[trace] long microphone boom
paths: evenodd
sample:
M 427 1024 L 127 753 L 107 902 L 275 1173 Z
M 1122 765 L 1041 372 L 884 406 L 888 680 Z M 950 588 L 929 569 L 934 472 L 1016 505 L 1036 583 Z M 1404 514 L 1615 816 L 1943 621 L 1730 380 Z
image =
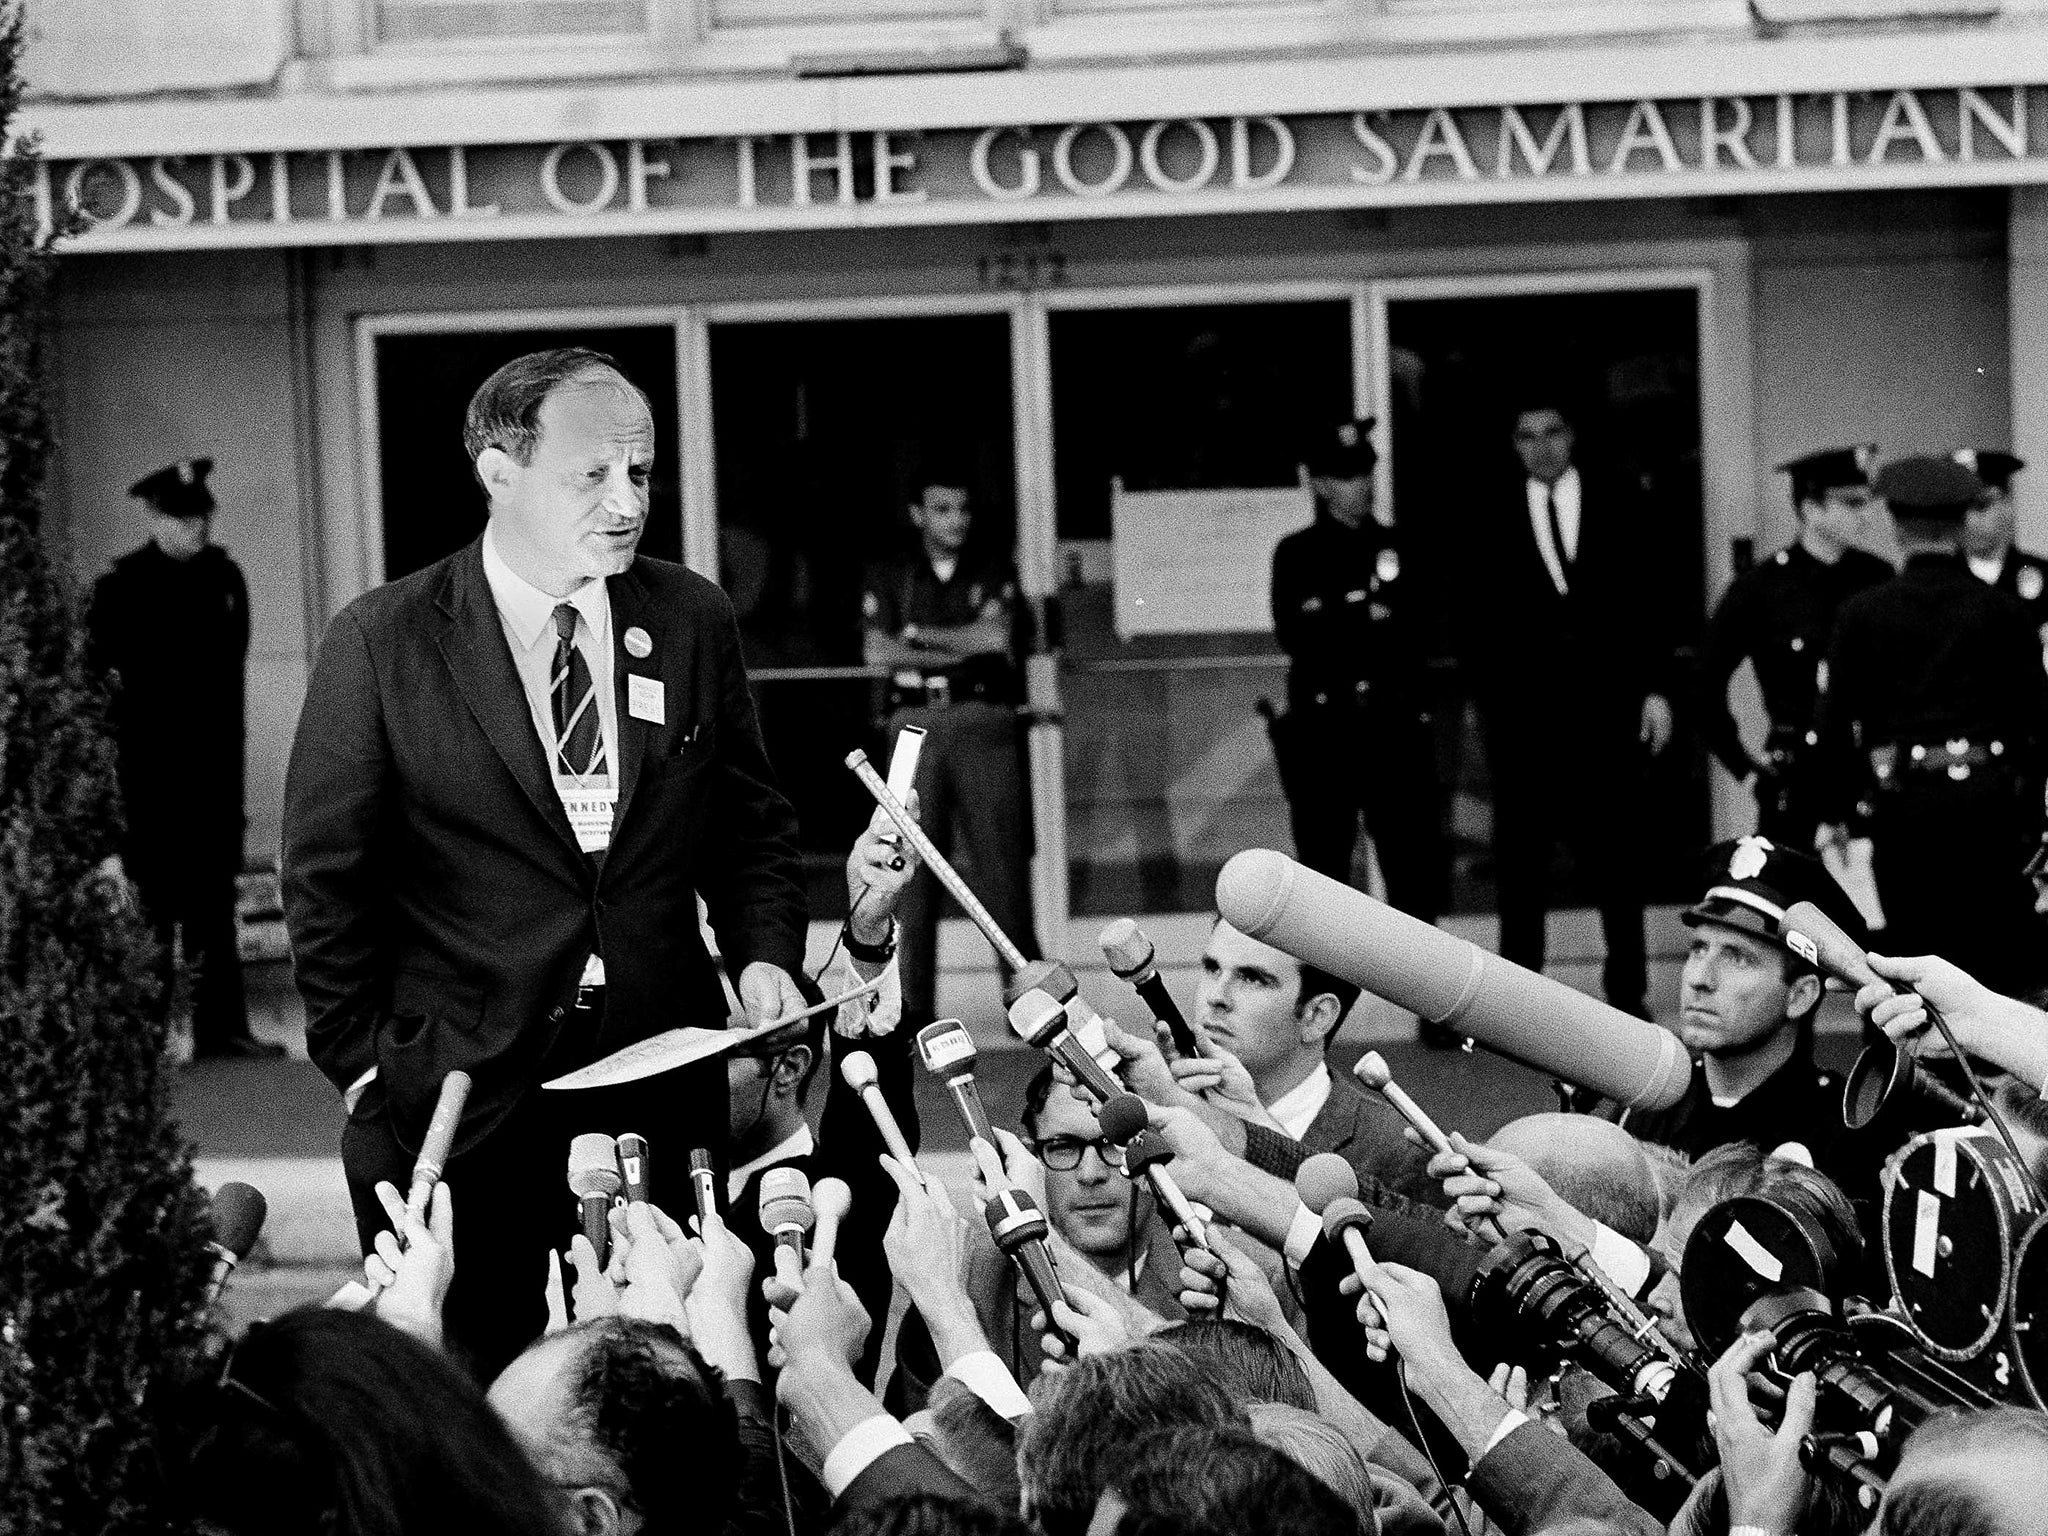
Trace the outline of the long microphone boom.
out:
M 235 1267 L 253 1248 L 267 1217 L 266 1197 L 251 1185 L 240 1182 L 226 1182 L 214 1194 L 211 1204 L 212 1237 L 205 1246 L 214 1257 L 214 1267 L 208 1284 L 207 1304 L 209 1308 L 217 1304 Z
M 977 1137 L 998 1148 L 974 1075 L 978 1052 L 971 1037 L 959 1019 L 946 1019 L 927 1026 L 917 1035 L 917 1046 L 926 1069 L 934 1077 L 944 1081 L 971 1140 Z
M 1632 1107 L 1664 1109 L 1679 1100 L 1688 1085 L 1692 1065 L 1675 1035 L 1400 912 L 1269 849 L 1240 851 L 1217 876 L 1217 905 L 1222 916 L 1242 932 L 1354 983 L 1434 1023 L 1454 1026 L 1491 1050 Z
M 609 1263 L 610 1243 L 609 1215 L 613 1201 L 625 1186 L 619 1172 L 617 1146 L 613 1138 L 603 1133 L 583 1133 L 572 1139 L 568 1165 L 568 1186 L 578 1200 L 582 1230 L 594 1250 L 600 1270 Z
M 1108 925 L 1099 936 L 1099 943 L 1112 972 L 1135 989 L 1157 1021 L 1165 1024 L 1180 1055 L 1192 1058 L 1199 1054 L 1199 1045 L 1158 969 L 1155 948 L 1148 935 L 1130 918 L 1120 918 Z

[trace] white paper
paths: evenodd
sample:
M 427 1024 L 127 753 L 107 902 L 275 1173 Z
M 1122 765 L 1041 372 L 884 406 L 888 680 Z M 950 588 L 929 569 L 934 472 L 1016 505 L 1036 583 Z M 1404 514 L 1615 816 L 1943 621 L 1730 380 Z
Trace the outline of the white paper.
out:
M 1738 1221 L 1732 1221 L 1723 1242 L 1741 1258 L 1757 1275 L 1774 1284 L 1782 1279 L 1783 1263 Z
M 1941 1207 L 1940 1199 L 1931 1191 L 1916 1191 L 1916 1217 L 1913 1239 L 1912 1268 L 1929 1279 L 1935 1278 Z
M 1307 487 L 1127 492 L 1117 487 L 1112 500 L 1112 570 L 1115 630 L 1120 640 L 1143 634 L 1268 633 L 1274 628 L 1269 596 L 1273 549 L 1283 536 L 1309 525 L 1313 518 L 1313 495 Z
M 665 724 L 665 701 L 663 684 L 656 680 L 629 673 L 627 679 L 628 710 L 631 716 L 657 725 Z

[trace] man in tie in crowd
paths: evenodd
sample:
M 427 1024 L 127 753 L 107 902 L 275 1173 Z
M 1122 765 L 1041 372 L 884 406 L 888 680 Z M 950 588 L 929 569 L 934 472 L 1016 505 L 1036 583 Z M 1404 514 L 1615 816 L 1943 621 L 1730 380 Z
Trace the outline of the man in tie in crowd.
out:
M 1601 917 L 1606 950 L 1602 987 L 1610 1004 L 1647 1017 L 1641 859 L 1647 762 L 1669 745 L 1674 721 L 1663 682 L 1671 654 L 1654 587 L 1659 529 L 1637 486 L 1578 463 L 1576 429 L 1553 391 L 1538 389 L 1521 395 L 1511 422 L 1516 471 L 1487 504 L 1471 532 L 1478 567 L 1466 616 L 1465 662 L 1484 731 L 1494 809 L 1494 856 L 1503 957 L 1534 970 L 1543 969 L 1549 862 L 1558 841 L 1568 846 Z
M 292 755 L 284 805 L 284 895 L 312 1057 L 346 1097 L 343 1160 L 365 1249 L 386 1221 L 372 1190 L 379 1179 L 404 1187 L 445 1075 L 460 1068 L 474 1079 L 447 1173 L 465 1201 L 449 1329 L 488 1374 L 541 1329 L 547 1252 L 570 1235 L 575 1207 L 563 1184 L 567 1146 L 574 1133 L 640 1131 L 672 1150 L 652 1162 L 655 1201 L 688 1209 L 687 1148 L 704 1145 L 723 1165 L 727 1098 L 719 1063 L 589 1093 L 543 1093 L 541 1083 L 675 1025 L 721 1026 L 729 1010 L 697 917 L 700 892 L 749 1023 L 762 1024 L 799 1009 L 805 919 L 793 810 L 777 789 L 761 743 L 730 606 L 714 584 L 680 567 L 638 556 L 656 440 L 647 400 L 607 356 L 576 348 L 518 357 L 481 384 L 467 410 L 463 443 L 489 507 L 485 534 L 457 554 L 358 599 L 334 619 L 320 647 Z
M 1751 782 L 1759 809 L 1758 832 L 1781 847 L 1811 851 L 1819 823 L 1814 783 L 1818 688 L 1838 612 L 1847 598 L 1891 578 L 1890 563 L 1858 546 L 1872 499 L 1869 477 L 1877 451 L 1872 444 L 1813 452 L 1777 467 L 1788 476 L 1799 529 L 1793 543 L 1734 579 L 1712 614 L 1702 655 L 1700 715 L 1708 744 L 1732 775 Z M 1728 682 L 1745 657 L 1752 666 L 1770 722 L 1760 753 L 1744 743 L 1728 701 Z
M 251 632 L 247 587 L 235 560 L 209 539 L 216 501 L 207 483 L 213 460 L 198 457 L 169 466 L 138 480 L 128 491 L 149 510 L 150 542 L 117 560 L 95 585 L 88 620 L 89 656 L 113 685 L 111 716 L 126 823 L 121 859 L 165 955 L 163 1007 L 170 1009 L 174 934 L 194 977 L 191 1018 L 195 1056 L 281 1056 L 282 1046 L 256 1040 L 250 1032 L 236 937 L 236 878 L 242 869 L 244 823 L 245 665 Z

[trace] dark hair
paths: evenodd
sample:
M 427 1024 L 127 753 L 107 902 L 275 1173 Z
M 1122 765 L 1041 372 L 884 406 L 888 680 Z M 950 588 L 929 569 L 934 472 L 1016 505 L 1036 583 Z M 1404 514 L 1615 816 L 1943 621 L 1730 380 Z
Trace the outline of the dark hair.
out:
M 1742 1194 L 1770 1200 L 1802 1219 L 1802 1225 L 1820 1241 L 1818 1256 L 1829 1281 L 1828 1294 L 1840 1294 L 1861 1284 L 1864 1247 L 1854 1208 L 1839 1187 L 1828 1177 L 1800 1163 L 1773 1157 L 1754 1143 L 1734 1142 L 1717 1147 L 1702 1156 L 1687 1171 L 1679 1199 L 1706 1207 Z
M 1030 1526 L 1015 1515 L 984 1504 L 925 1492 L 914 1492 L 895 1496 L 872 1504 L 848 1507 L 829 1529 L 832 1536 L 1034 1536 Z
M 1140 1436 L 1162 1428 L 1245 1426 L 1244 1412 L 1230 1395 L 1181 1351 L 1162 1344 L 1147 1342 L 1079 1361 L 1068 1370 L 1041 1375 L 1031 1389 L 1036 1411 L 1024 1420 L 1018 1442 L 1017 1462 L 1026 1515 L 1049 1536 L 1083 1536 L 1099 1497 Z
M 1326 994 L 1334 996 L 1339 1004 L 1337 1024 L 1341 1024 L 1362 992 L 1361 987 L 1307 962 L 1299 962 L 1300 982 L 1296 1005 L 1297 1013 L 1305 1009 L 1314 998 Z M 1323 1036 L 1324 1046 L 1336 1032 L 1335 1026 Z
M 796 1086 L 795 1101 L 800 1106 L 806 1103 L 812 1084 L 823 1062 L 826 1051 L 826 1027 L 824 1015 L 813 1015 L 810 1019 L 794 1023 L 735 1049 L 733 1055 L 772 1063 L 799 1046 L 808 1047 L 809 1054 L 806 1066 Z
M 1315 1412 L 1277 1403 L 1256 1403 L 1249 1408 L 1253 1431 L 1261 1441 L 1282 1453 L 1339 1495 L 1352 1509 L 1367 1532 L 1379 1531 L 1378 1497 L 1371 1472 L 1360 1449 L 1337 1425 Z
M 190 1513 L 230 1532 L 285 1536 L 393 1536 L 460 1531 L 503 1536 L 560 1536 L 559 1499 L 534 1469 L 475 1383 L 444 1355 L 373 1316 L 306 1306 L 249 1329 L 231 1351 L 197 1432 L 196 1446 L 184 1470 Z
M 1879 1536 L 2021 1536 L 1982 1496 L 1983 1490 L 1952 1465 L 1958 1453 L 1999 1447 L 2031 1452 L 2043 1475 L 2048 1475 L 2048 1416 L 2032 1410 L 2004 1407 L 1985 1410 L 1940 1413 L 1921 1426 L 1903 1448 L 1900 1466 L 1903 1477 L 1895 1473 L 1879 1511 Z M 1940 1469 L 1925 1477 L 1915 1476 L 1907 1462 L 1928 1458 Z
M 973 1392 L 942 1382 L 929 1395 L 926 1408 L 931 1430 L 919 1435 L 949 1468 L 982 1495 L 1008 1509 L 1017 1508 L 1019 1491 L 1015 1451 L 1015 1429 Z
M 1178 1322 L 1152 1333 L 1152 1339 L 1177 1348 L 1241 1403 L 1272 1402 L 1311 1410 L 1316 1406 L 1313 1388 L 1300 1362 L 1269 1331 L 1248 1322 L 1225 1318 L 1202 1318 Z
M 566 347 L 525 354 L 499 367 L 478 387 L 467 406 L 463 429 L 464 452 L 473 466 L 485 448 L 498 447 L 521 465 L 530 463 L 539 435 L 538 415 L 547 397 L 558 387 L 606 369 L 616 374 L 646 402 L 645 392 L 639 390 L 610 355 L 586 347 Z
M 1049 1061 L 1039 1068 L 1026 1085 L 1020 1121 L 1028 1139 L 1036 1140 L 1038 1133 L 1038 1123 L 1047 1105 L 1053 1088 L 1057 1080 Z
M 1360 1536 L 1363 1527 L 1355 1508 L 1325 1483 L 1246 1428 L 1231 1426 L 1181 1426 L 1151 1433 L 1130 1450 L 1128 1466 L 1110 1483 L 1131 1507 L 1175 1519 L 1190 1526 L 1251 1536 Z
M 735 1409 L 725 1396 L 722 1380 L 671 1324 L 616 1316 L 593 1322 L 571 1393 L 570 1422 L 620 1472 L 622 1501 L 641 1514 L 650 1532 L 670 1532 L 690 1528 L 721 1530 L 735 1501 L 741 1453 Z

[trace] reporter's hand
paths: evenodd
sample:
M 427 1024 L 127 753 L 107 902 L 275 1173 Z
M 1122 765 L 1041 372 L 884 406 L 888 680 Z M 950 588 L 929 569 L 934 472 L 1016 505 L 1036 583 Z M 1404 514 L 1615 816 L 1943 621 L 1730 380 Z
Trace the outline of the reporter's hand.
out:
M 898 1198 L 882 1240 L 890 1270 L 909 1298 L 928 1317 L 937 1309 L 973 1311 L 961 1280 L 969 1231 L 966 1220 L 959 1215 L 944 1184 L 936 1178 L 925 1184 L 914 1170 L 906 1169 L 886 1153 L 879 1160 L 897 1187 Z
M 1445 1215 L 1446 1224 L 1461 1232 L 1470 1232 L 1490 1219 L 1508 1231 L 1540 1230 L 1568 1242 L 1590 1243 L 1591 1221 L 1561 1198 L 1536 1171 L 1520 1158 L 1452 1132 L 1449 1136 L 1453 1151 L 1432 1155 L 1426 1170 L 1430 1177 L 1441 1179 L 1452 1205 Z
M 779 1369 L 800 1370 L 813 1363 L 849 1368 L 861 1357 L 871 1322 L 856 1292 L 832 1267 L 813 1264 L 805 1274 L 802 1287 L 786 1308 L 771 1309 L 771 1343 L 769 1363 Z
M 1217 1225 L 1209 1228 L 1213 1253 L 1207 1256 L 1220 1258 L 1227 1272 L 1224 1316 L 1248 1323 L 1276 1336 L 1283 1336 L 1292 1331 L 1279 1298 L 1266 1271 L 1250 1253 L 1230 1240 Z M 1201 1254 L 1202 1250 L 1190 1250 L 1188 1258 Z
M 729 1379 L 760 1380 L 760 1369 L 747 1319 L 747 1298 L 755 1264 L 752 1250 L 733 1233 L 715 1211 L 698 1221 L 702 1236 L 692 1240 L 702 1269 L 684 1301 L 689 1335 L 705 1359 Z
M 846 874 L 849 908 L 848 924 L 858 941 L 876 945 L 886 942 L 890 925 L 905 890 L 921 868 L 921 858 L 901 835 L 889 814 L 878 806 L 847 857 Z M 914 789 L 904 798 L 904 804 L 916 820 L 921 803 Z
M 452 1194 L 446 1181 L 435 1184 L 424 1221 L 409 1211 L 394 1184 L 379 1182 L 374 1191 L 394 1228 L 378 1233 L 373 1253 L 364 1257 L 365 1276 L 374 1295 L 366 1310 L 437 1349 L 443 1342 L 443 1306 L 454 1272 Z
M 1748 1391 L 1747 1374 L 1772 1346 L 1771 1334 L 1760 1332 L 1740 1336 L 1709 1369 L 1711 1422 L 1718 1449 L 1731 1527 L 1752 1526 L 1777 1534 L 1797 1531 L 1811 1493 L 1811 1480 L 1800 1459 L 1801 1442 L 1812 1429 L 1817 1387 L 1812 1373 L 1798 1374 L 1787 1391 L 1782 1420 L 1774 1433 L 1757 1418 Z
M 1668 700 L 1659 694 L 1652 693 L 1645 696 L 1640 710 L 1639 727 L 1639 741 L 1648 748 L 1650 755 L 1660 756 L 1671 741 L 1674 728 L 1674 717 L 1672 707 Z
M 787 971 L 767 961 L 753 961 L 744 968 L 737 983 L 737 992 L 750 1024 L 758 1027 L 801 1011 L 806 1005 L 796 984 Z
M 690 1248 L 686 1237 L 670 1218 L 647 1202 L 633 1202 L 624 1209 L 621 1223 L 626 1233 L 614 1244 L 614 1269 L 624 1277 L 617 1294 L 619 1315 L 672 1324 L 687 1335 L 690 1329 L 686 1301 L 702 1270 L 702 1258 Z
M 1898 1044 L 1942 1043 L 1929 1029 L 1928 1004 L 1940 1011 L 1966 1049 L 1972 1049 L 2000 1009 L 2002 998 L 1952 962 L 1936 956 L 1895 958 L 1872 954 L 1866 957 L 1872 969 L 1886 982 L 1897 985 L 1868 984 L 1859 990 L 1855 1002 L 1857 1011 Z
M 570 1290 L 570 1300 L 574 1322 L 581 1323 L 597 1317 L 616 1315 L 618 1311 L 618 1286 L 598 1262 L 595 1249 L 586 1235 L 579 1233 L 572 1238 L 569 1250 L 569 1261 L 574 1277 Z
M 1367 1267 L 1362 1280 L 1356 1274 L 1346 1277 L 1339 1289 L 1345 1294 L 1361 1294 L 1357 1316 L 1366 1333 L 1369 1356 L 1376 1360 L 1385 1360 L 1390 1351 L 1398 1351 L 1418 1373 L 1441 1370 L 1451 1361 L 1464 1370 L 1462 1359 L 1451 1337 L 1449 1321 L 1439 1286 L 1432 1277 L 1403 1265 L 1382 1262 Z
M 1040 1333 L 1041 1350 L 1049 1361 L 1071 1362 L 1065 1341 L 1053 1330 L 1055 1326 L 1075 1340 L 1080 1358 L 1089 1358 L 1127 1347 L 1132 1339 L 1119 1312 L 1107 1301 L 1085 1290 L 1069 1289 L 1067 1302 L 1054 1301 L 1051 1324 L 1042 1310 L 1033 1312 L 1030 1325 Z
M 1193 1028 L 1199 1054 L 1193 1058 L 1182 1057 L 1168 1065 L 1180 1087 L 1211 1105 L 1221 1108 L 1245 1121 L 1284 1131 L 1266 1108 L 1249 1073 L 1238 1058 L 1220 1046 L 1197 1023 Z
M 1523 1413 L 1560 1437 L 1567 1436 L 1568 1430 L 1555 1403 L 1535 1400 L 1528 1372 L 1524 1366 L 1503 1361 L 1497 1364 L 1487 1383 L 1490 1389 L 1501 1396 L 1510 1408 Z
M 975 1197 L 985 1207 L 999 1188 L 1014 1188 L 1029 1196 L 1042 1213 L 1047 1210 L 1046 1177 L 1044 1167 L 1015 1134 L 997 1126 L 994 1133 L 1000 1146 L 993 1146 L 977 1136 L 969 1144 L 976 1166 Z

